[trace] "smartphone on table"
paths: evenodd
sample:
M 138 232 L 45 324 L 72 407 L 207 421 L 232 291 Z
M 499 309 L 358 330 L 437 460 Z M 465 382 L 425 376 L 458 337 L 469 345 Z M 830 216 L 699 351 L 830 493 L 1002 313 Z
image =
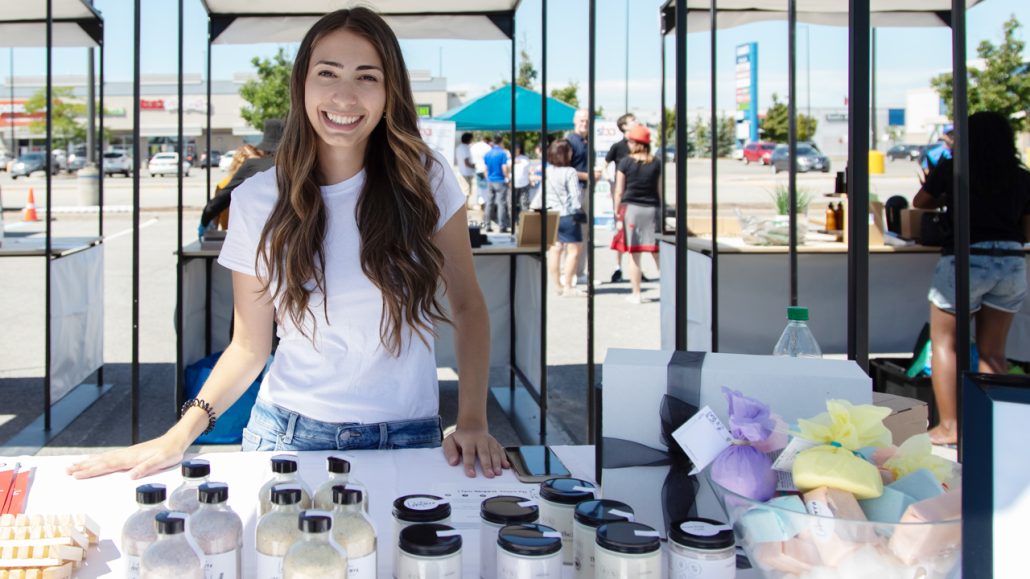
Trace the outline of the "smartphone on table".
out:
M 553 478 L 566 478 L 572 475 L 551 448 L 544 446 L 522 446 L 520 447 L 506 447 L 505 451 L 518 480 L 524 483 L 538 483 Z

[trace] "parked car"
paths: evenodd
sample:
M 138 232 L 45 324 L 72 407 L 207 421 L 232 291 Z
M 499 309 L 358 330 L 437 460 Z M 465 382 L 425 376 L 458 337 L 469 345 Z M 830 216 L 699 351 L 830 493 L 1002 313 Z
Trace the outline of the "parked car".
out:
M 218 150 L 212 150 L 209 156 L 207 152 L 201 153 L 198 165 L 200 167 L 204 167 L 219 166 L 222 155 Z
M 889 161 L 894 161 L 899 159 L 913 161 L 918 160 L 924 149 L 924 146 L 913 144 L 897 144 L 888 149 L 886 156 Z
M 808 144 L 797 144 L 797 166 L 798 172 L 820 171 L 827 174 L 830 170 L 830 159 Z M 789 170 L 789 149 L 787 144 L 780 144 L 775 147 L 770 160 L 774 173 Z
M 224 153 L 221 157 L 218 164 L 219 169 L 223 171 L 228 171 L 236 154 L 236 150 L 231 150 Z
M 769 165 L 771 156 L 773 151 L 776 147 L 776 143 L 770 142 L 753 142 L 748 144 L 744 147 L 743 154 L 743 159 L 745 164 L 756 163 L 760 163 L 764 165 Z
M 133 167 L 132 158 L 123 151 L 116 151 L 112 150 L 103 154 L 103 170 L 105 175 L 121 174 L 126 177 L 130 177 L 132 172 Z
M 46 156 L 46 152 L 31 152 L 18 157 L 13 164 L 11 172 L 12 180 L 20 176 L 28 177 L 33 172 L 46 170 L 46 164 L 45 160 Z M 59 166 L 55 161 L 50 164 L 51 173 L 55 175 L 59 172 Z
M 178 153 L 169 152 L 155 154 L 148 162 L 148 171 L 151 177 L 173 174 L 177 174 L 178 170 L 179 160 Z M 184 160 L 182 163 L 182 171 L 184 176 L 188 177 L 191 166 L 189 162 Z
M 77 146 L 68 157 L 68 166 L 67 164 L 68 171 L 73 172 L 82 169 L 87 163 L 87 147 L 83 146 Z

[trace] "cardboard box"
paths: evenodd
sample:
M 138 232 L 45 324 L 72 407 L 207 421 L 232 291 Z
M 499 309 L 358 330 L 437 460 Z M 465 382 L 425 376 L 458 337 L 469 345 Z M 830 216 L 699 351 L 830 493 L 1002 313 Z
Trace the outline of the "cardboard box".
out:
M 886 231 L 884 207 L 881 202 L 870 202 L 868 214 L 869 232 L 869 246 L 880 246 L 884 245 L 884 232 Z M 844 205 L 844 224 L 838 226 L 843 232 L 843 239 L 844 243 L 848 243 L 850 216 L 850 206 L 845 195 L 842 201 Z
M 926 433 L 928 425 L 929 412 L 927 403 L 916 399 L 879 392 L 873 392 L 873 404 L 879 406 L 890 408 L 892 412 L 883 422 L 892 434 L 893 445 L 900 445 L 909 438 L 914 435 Z
M 541 213 L 538 211 L 521 212 L 519 222 L 516 227 L 516 235 L 517 245 L 521 247 L 528 246 L 539 247 L 541 243 Z M 549 247 L 556 242 L 559 216 L 559 212 L 547 212 L 547 246 Z
M 901 238 L 919 241 L 921 234 L 921 222 L 923 214 L 931 212 L 938 212 L 935 210 L 931 210 L 910 208 L 901 210 Z

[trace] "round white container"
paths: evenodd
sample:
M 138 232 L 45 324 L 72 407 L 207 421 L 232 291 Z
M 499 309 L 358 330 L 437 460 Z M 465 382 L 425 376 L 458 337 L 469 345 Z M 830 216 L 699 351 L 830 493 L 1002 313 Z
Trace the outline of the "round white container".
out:
M 673 523 L 668 536 L 668 561 L 667 578 L 672 579 L 734 579 L 736 575 L 736 559 L 734 534 L 732 528 L 720 522 L 709 519 L 696 518 Z
M 539 493 L 540 524 L 551 527 L 562 534 L 563 565 L 573 565 L 573 523 L 575 506 L 580 502 L 595 498 L 595 488 L 593 484 L 585 480 L 569 478 L 549 479 L 540 484 Z
M 496 543 L 496 579 L 561 579 L 563 571 L 562 548 L 561 534 L 553 528 L 537 524 L 525 524 L 504 527 L 499 531 Z
M 393 534 L 395 544 L 399 544 L 400 533 L 407 527 L 414 524 L 424 524 L 431 523 L 447 525 L 450 521 L 451 507 L 448 501 L 437 496 L 425 494 L 416 494 L 399 497 L 393 501 L 393 508 L 394 529 Z M 398 568 L 400 550 L 395 548 L 394 567 Z
M 480 547 L 480 579 L 488 579 L 492 577 L 496 567 L 496 558 L 498 534 L 501 528 L 513 525 L 535 523 L 539 517 L 539 508 L 537 502 L 523 497 L 504 495 L 486 498 L 481 504 Z
M 592 579 L 595 575 L 595 542 L 597 529 L 601 526 L 608 523 L 630 521 L 633 517 L 633 509 L 628 505 L 619 501 L 602 499 L 584 501 L 578 504 L 575 509 L 573 529 L 573 564 L 575 568 L 575 578 L 580 579 Z
M 462 575 L 462 559 L 461 555 L 462 539 L 458 531 L 447 525 L 431 523 L 415 523 L 402 529 L 399 535 L 396 563 L 393 576 L 397 579 L 460 579 Z
M 645 524 L 626 522 L 616 522 L 601 526 L 596 533 L 595 552 L 596 576 L 608 579 L 661 579 L 662 573 L 661 543 L 659 533 Z

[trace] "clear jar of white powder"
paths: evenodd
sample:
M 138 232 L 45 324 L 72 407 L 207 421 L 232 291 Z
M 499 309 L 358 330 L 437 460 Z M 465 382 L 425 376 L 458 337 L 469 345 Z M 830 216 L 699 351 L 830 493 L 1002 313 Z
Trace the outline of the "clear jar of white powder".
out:
M 364 499 L 364 490 L 343 485 L 333 486 L 332 534 L 337 543 L 347 551 L 348 579 L 375 579 L 377 575 L 377 543 L 374 525 L 361 506 L 368 504 Z
M 541 482 L 539 489 L 539 507 L 540 513 L 539 522 L 555 529 L 562 534 L 563 551 L 563 564 L 568 565 L 573 565 L 573 531 L 574 509 L 579 502 L 594 499 L 596 490 L 593 484 L 585 480 L 570 478 L 557 478 Z
M 208 578 L 221 579 L 240 579 L 242 571 L 241 560 L 243 525 L 241 519 L 227 504 L 228 488 L 226 484 L 217 482 L 208 482 L 200 485 L 198 489 L 199 508 L 190 517 L 190 533 L 204 555 L 205 574 Z
M 578 504 L 575 509 L 573 529 L 573 555 L 576 579 L 592 579 L 595 575 L 595 541 L 597 528 L 608 523 L 629 521 L 633 519 L 633 509 L 627 504 L 613 500 L 602 499 L 585 501 Z
M 328 512 L 310 510 L 302 512 L 297 523 L 301 538 L 289 548 L 283 562 L 284 579 L 348 579 L 346 551 L 331 538 L 332 518 Z
M 363 501 L 362 508 L 367 513 L 369 508 L 367 488 L 351 476 L 352 465 L 347 459 L 337 456 L 329 456 L 327 462 L 328 480 L 319 486 L 313 496 L 313 505 L 315 509 L 326 511 L 333 511 L 333 487 L 339 485 L 345 485 L 351 488 L 357 488 L 363 490 Z
M 662 579 L 661 545 L 659 532 L 644 524 L 632 522 L 615 522 L 603 525 L 596 530 L 595 555 L 596 575 L 590 575 L 607 579 Z
M 539 518 L 539 507 L 535 501 L 523 497 L 508 495 L 500 495 L 485 499 L 481 504 L 480 516 L 481 520 L 480 531 L 480 579 L 488 579 L 493 577 L 496 567 L 497 542 L 500 529 L 511 525 L 535 523 Z
M 191 514 L 199 508 L 198 493 L 199 486 L 209 480 L 210 470 L 210 465 L 207 460 L 199 459 L 192 459 L 181 462 L 181 471 L 184 482 L 172 492 L 168 499 L 168 509 Z
M 270 511 L 272 506 L 270 492 L 272 487 L 279 484 L 290 483 L 297 484 L 301 492 L 300 510 L 311 508 L 311 494 L 308 488 L 299 477 L 297 460 L 294 455 L 273 455 L 271 462 L 272 478 L 263 485 L 259 492 L 259 508 L 258 515 L 260 516 Z
M 561 533 L 550 527 L 537 524 L 523 524 L 503 527 L 499 532 L 495 544 L 496 558 L 495 575 L 485 574 L 484 577 L 495 577 L 499 579 L 561 579 L 563 572 Z
M 731 527 L 721 522 L 709 519 L 696 518 L 673 522 L 668 537 L 668 570 L 667 575 L 669 579 L 734 579 L 736 575 L 736 558 L 734 533 Z
M 147 484 L 136 487 L 136 501 L 139 509 L 127 518 L 123 526 L 121 536 L 121 552 L 124 565 L 123 572 L 125 579 L 138 579 L 140 575 L 140 557 L 149 545 L 157 541 L 157 534 L 154 521 L 157 514 L 162 511 L 166 510 L 166 487 L 162 484 Z
M 293 482 L 274 486 L 271 491 L 272 509 L 259 520 L 256 529 L 256 558 L 258 579 L 281 579 L 283 571 L 283 559 L 289 549 L 301 536 L 298 526 L 298 519 L 301 512 L 300 503 L 302 495 L 300 487 Z
M 462 575 L 462 537 L 458 531 L 447 525 L 429 523 L 427 524 L 413 524 L 404 528 L 400 533 L 398 545 L 398 558 L 394 573 L 395 579 L 460 579 Z
M 157 540 L 144 551 L 141 557 L 140 576 L 145 579 L 204 579 L 203 555 L 185 532 L 187 513 L 162 511 L 155 516 L 155 525 Z

